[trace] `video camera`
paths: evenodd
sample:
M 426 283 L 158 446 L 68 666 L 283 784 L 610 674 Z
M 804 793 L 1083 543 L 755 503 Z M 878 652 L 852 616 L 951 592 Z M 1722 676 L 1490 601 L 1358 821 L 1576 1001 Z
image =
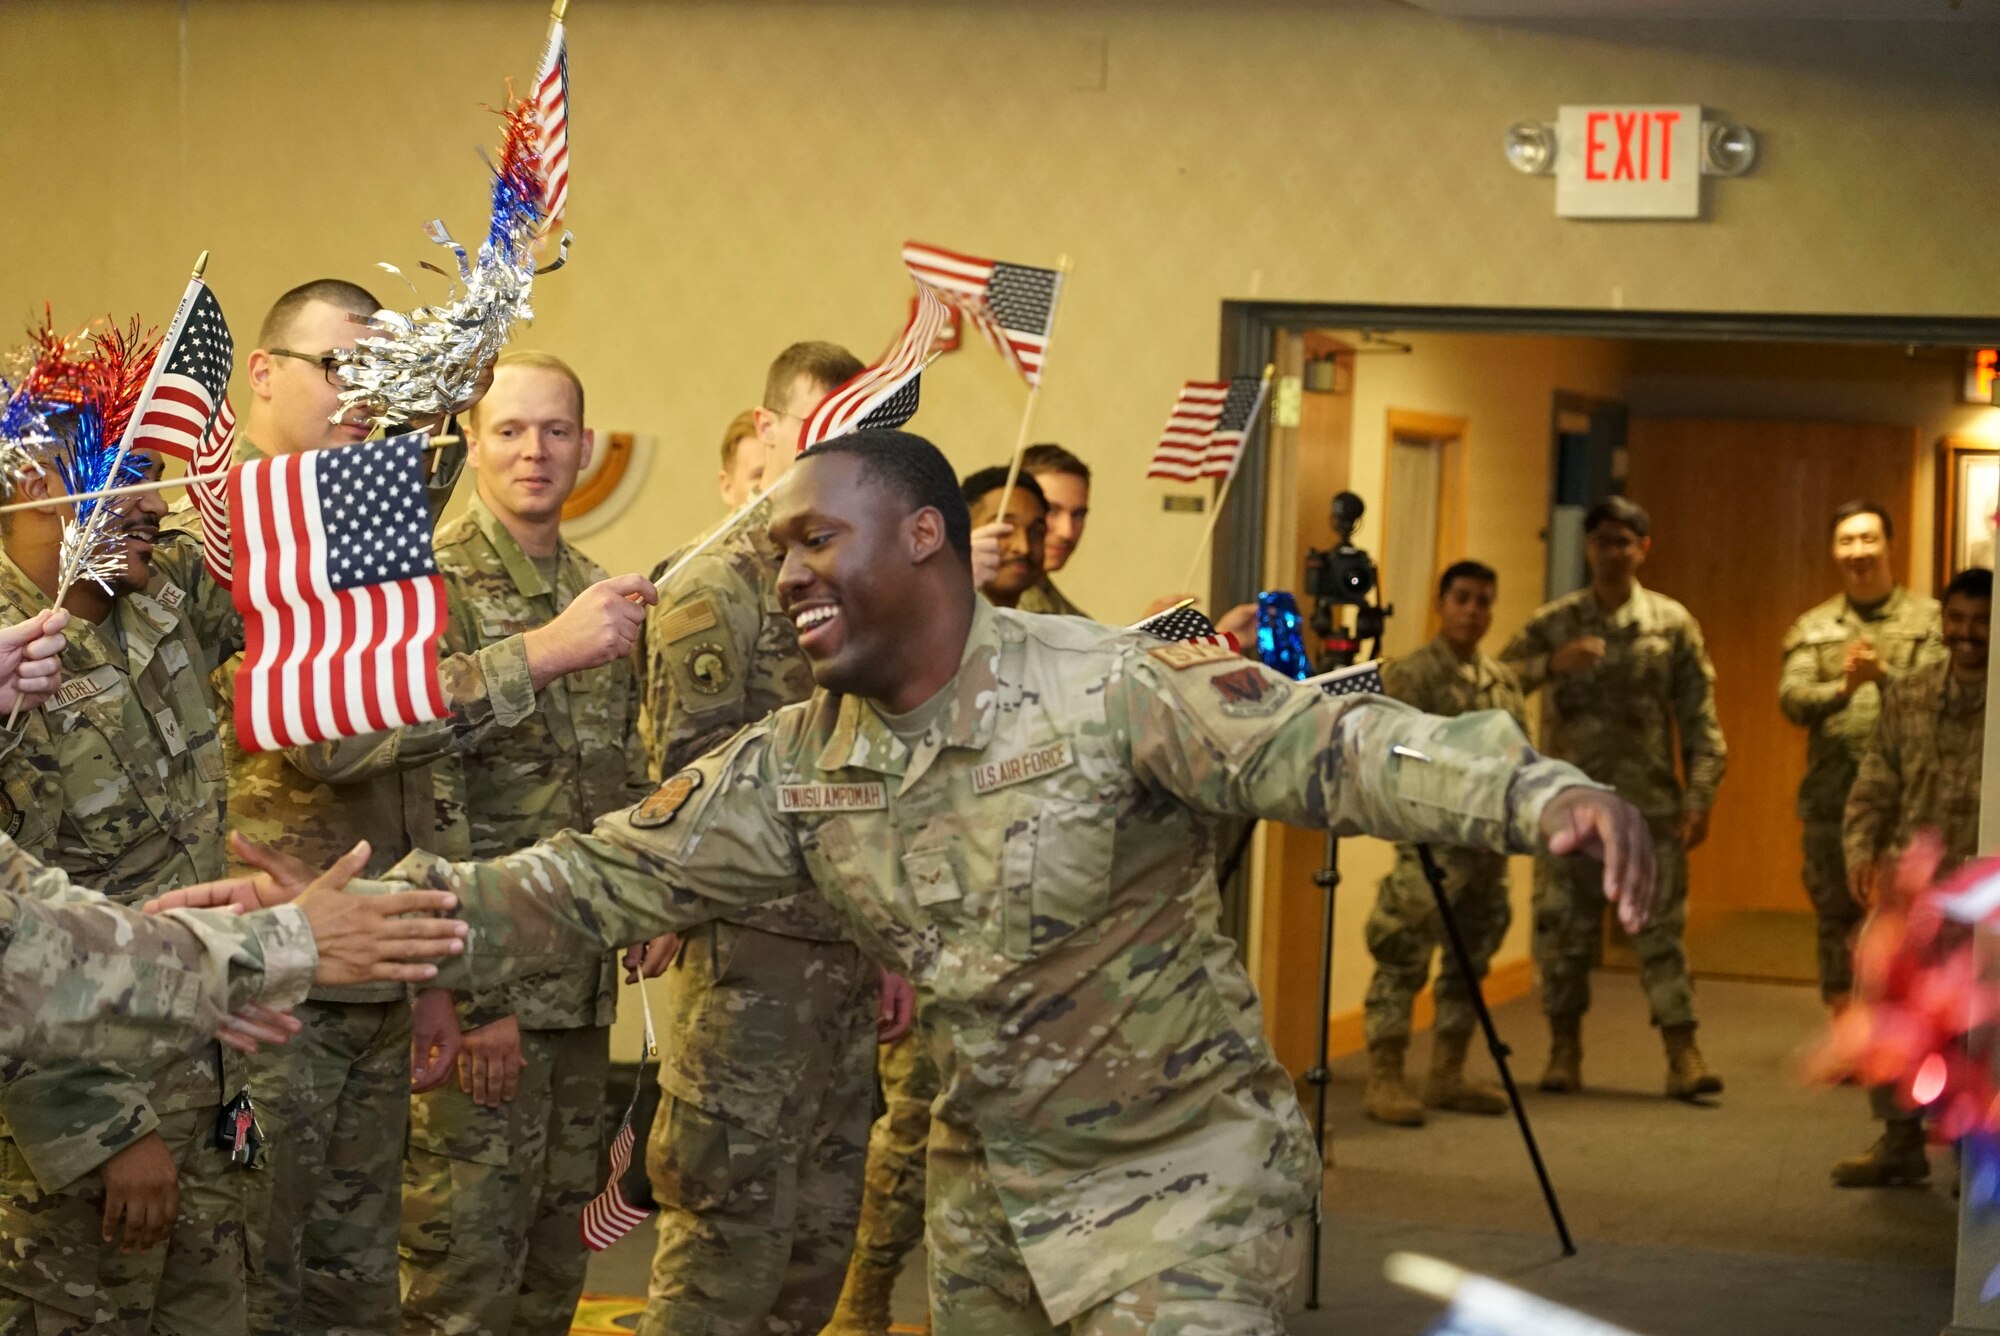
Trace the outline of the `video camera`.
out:
M 1369 657 L 1377 656 L 1386 619 L 1395 609 L 1380 604 L 1378 571 L 1372 556 L 1352 543 L 1353 536 L 1366 510 L 1362 499 L 1344 490 L 1332 497 L 1330 522 L 1340 542 L 1331 549 L 1310 549 L 1306 555 L 1304 589 L 1314 604 L 1309 624 L 1324 644 L 1317 670 L 1326 671 L 1355 663 L 1362 641 L 1374 641 Z M 1352 627 L 1341 610 L 1355 608 Z

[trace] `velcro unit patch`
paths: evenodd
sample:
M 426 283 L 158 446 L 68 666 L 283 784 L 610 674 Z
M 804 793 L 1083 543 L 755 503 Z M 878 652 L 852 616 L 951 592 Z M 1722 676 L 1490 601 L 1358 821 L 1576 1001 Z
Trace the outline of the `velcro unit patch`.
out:
M 73 678 L 57 689 L 44 704 L 45 710 L 66 708 L 100 693 L 110 685 L 116 674 L 107 664 L 84 676 Z
M 717 624 L 717 616 L 713 603 L 709 598 L 703 597 L 677 607 L 662 616 L 658 630 L 661 643 L 671 643 L 713 627 Z
M 688 769 L 677 774 L 663 783 L 650 795 L 632 810 L 629 821 L 633 827 L 644 829 L 656 828 L 668 824 L 686 802 L 702 785 L 704 776 L 698 770 Z
M 1238 654 L 1226 646 L 1218 644 L 1174 643 L 1148 650 L 1151 657 L 1177 671 L 1238 658 Z
M 886 785 L 880 782 L 859 783 L 797 784 L 782 784 L 778 786 L 779 809 L 783 812 L 829 812 L 885 810 L 888 806 Z

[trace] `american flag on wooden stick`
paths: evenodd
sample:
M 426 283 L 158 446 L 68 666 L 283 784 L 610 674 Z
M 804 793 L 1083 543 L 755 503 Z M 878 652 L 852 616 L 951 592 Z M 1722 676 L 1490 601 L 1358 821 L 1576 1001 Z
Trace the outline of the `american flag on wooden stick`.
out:
M 1250 428 L 1261 405 L 1266 384 L 1261 376 L 1238 376 L 1228 381 L 1189 381 L 1182 385 L 1146 475 L 1188 483 L 1208 476 L 1228 481 L 1233 475 Z
M 430 512 L 423 483 L 424 433 L 412 433 L 370 443 L 245 462 L 231 473 L 233 601 L 246 620 L 246 646 L 235 680 L 235 727 L 244 751 L 272 750 L 420 723 L 446 714 L 436 648 L 446 621 L 446 593 L 432 553 Z
M 552 24 L 545 53 L 537 74 L 534 97 L 534 113 L 539 139 L 538 150 L 544 187 L 542 229 L 553 232 L 566 211 L 568 173 L 567 129 L 568 115 L 568 71 L 565 30 L 561 20 Z
M 190 471 L 196 476 L 211 479 L 192 483 L 189 490 L 201 520 L 204 563 L 211 577 L 223 588 L 232 588 L 231 528 L 227 473 L 231 462 L 235 429 L 235 417 L 229 399 L 223 397 L 214 418 L 196 450 Z
M 222 403 L 233 366 L 233 340 L 214 292 L 198 279 L 192 285 L 196 290 L 184 319 L 170 334 L 170 341 L 157 355 L 165 361 L 150 395 L 139 407 L 137 425 L 129 445 L 133 449 L 150 449 L 183 461 L 192 461 Z
M 940 331 L 946 326 L 949 310 L 933 290 L 919 283 L 917 303 L 903 333 L 879 361 L 832 390 L 809 417 L 799 437 L 801 450 L 831 438 L 870 428 L 894 428 L 908 422 L 918 407 L 920 376 Z
M 903 246 L 903 261 L 921 286 L 935 287 L 946 301 L 970 318 L 986 338 L 1032 386 L 1038 386 L 1062 275 L 1061 271 L 977 258 L 910 241 Z

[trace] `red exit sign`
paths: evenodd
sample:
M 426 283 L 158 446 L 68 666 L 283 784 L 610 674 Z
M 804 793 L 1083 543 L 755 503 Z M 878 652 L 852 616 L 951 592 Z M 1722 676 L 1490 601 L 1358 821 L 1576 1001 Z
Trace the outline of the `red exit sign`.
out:
M 1699 145 L 1702 114 L 1699 105 L 1584 105 L 1560 107 L 1557 124 L 1557 211 L 1560 216 L 1584 218 L 1694 218 L 1699 216 L 1701 167 Z

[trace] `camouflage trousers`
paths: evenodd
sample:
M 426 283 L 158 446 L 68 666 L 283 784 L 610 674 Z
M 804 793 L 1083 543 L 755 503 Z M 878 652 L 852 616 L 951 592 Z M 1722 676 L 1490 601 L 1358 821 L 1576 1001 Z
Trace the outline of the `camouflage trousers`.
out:
M 931 1049 L 932 1036 L 920 1020 L 903 1038 L 878 1048 L 878 1076 L 886 1108 L 870 1129 L 860 1218 L 849 1268 L 897 1271 L 906 1255 L 923 1240 L 927 1144 L 931 1123 L 931 1107 L 940 1089 L 941 1077 Z
M 271 1205 L 264 1232 L 263 1269 L 250 1293 L 250 1328 L 261 1336 L 391 1336 L 399 1330 L 397 1255 L 402 1155 L 408 1123 L 411 1025 L 409 1004 L 400 999 L 381 1003 L 305 1002 L 294 1012 L 305 1028 L 287 1044 L 259 1056 L 255 1089 L 267 1095 Z
M 1436 1033 L 1447 1035 L 1469 1034 L 1477 1023 L 1472 991 L 1448 943 L 1433 895 L 1414 846 L 1399 846 L 1396 867 L 1380 882 L 1375 906 L 1366 924 L 1365 938 L 1376 965 L 1364 1002 L 1364 1033 L 1368 1045 L 1409 1040 L 1415 998 L 1429 978 L 1434 954 L 1444 948 L 1435 984 Z M 1441 848 L 1434 851 L 1444 876 L 1445 894 L 1469 951 L 1477 978 L 1483 980 L 1511 921 L 1505 856 L 1480 851 Z
M 525 1063 L 515 1099 L 494 1109 L 479 1106 L 452 1081 L 413 1100 L 409 1146 L 404 1155 L 401 1244 L 403 1332 L 415 1336 L 567 1336 L 584 1285 L 587 1256 L 580 1232 L 581 1209 L 600 1190 L 610 1033 L 605 1027 L 521 1031 Z
M 244 1332 L 246 1279 L 245 1194 L 256 1174 L 236 1167 L 212 1141 L 220 1106 L 162 1114 L 157 1130 L 172 1154 L 178 1170 L 179 1211 L 167 1241 L 141 1254 L 127 1255 L 102 1242 L 104 1188 L 100 1173 L 92 1172 L 59 1192 L 42 1192 L 12 1139 L 0 1140 L 0 1326 L 0 1336 L 229 1336 Z
M 1601 865 L 1591 858 L 1538 858 L 1534 896 L 1533 954 L 1541 978 L 1544 1012 L 1551 1018 L 1581 1017 L 1589 1008 L 1591 969 L 1598 959 L 1605 910 Z M 1686 916 L 1687 876 L 1685 851 L 1671 819 L 1649 822 L 1658 860 L 1658 886 L 1649 925 L 1631 938 L 1654 1026 L 1694 1024 L 1693 989 L 1683 944 Z
M 835 1308 L 854 1241 L 872 1102 L 877 973 L 850 944 L 807 941 L 717 922 L 684 938 L 681 953 L 667 975 L 660 1106 L 647 1144 L 647 1167 L 660 1208 L 658 1242 L 641 1336 L 818 1333 Z
M 1816 916 L 1818 969 L 1823 999 L 1849 995 L 1853 989 L 1852 958 L 1853 942 L 1865 913 L 1850 893 L 1839 819 L 1828 821 L 1808 820 L 1803 827 L 1803 881 Z

